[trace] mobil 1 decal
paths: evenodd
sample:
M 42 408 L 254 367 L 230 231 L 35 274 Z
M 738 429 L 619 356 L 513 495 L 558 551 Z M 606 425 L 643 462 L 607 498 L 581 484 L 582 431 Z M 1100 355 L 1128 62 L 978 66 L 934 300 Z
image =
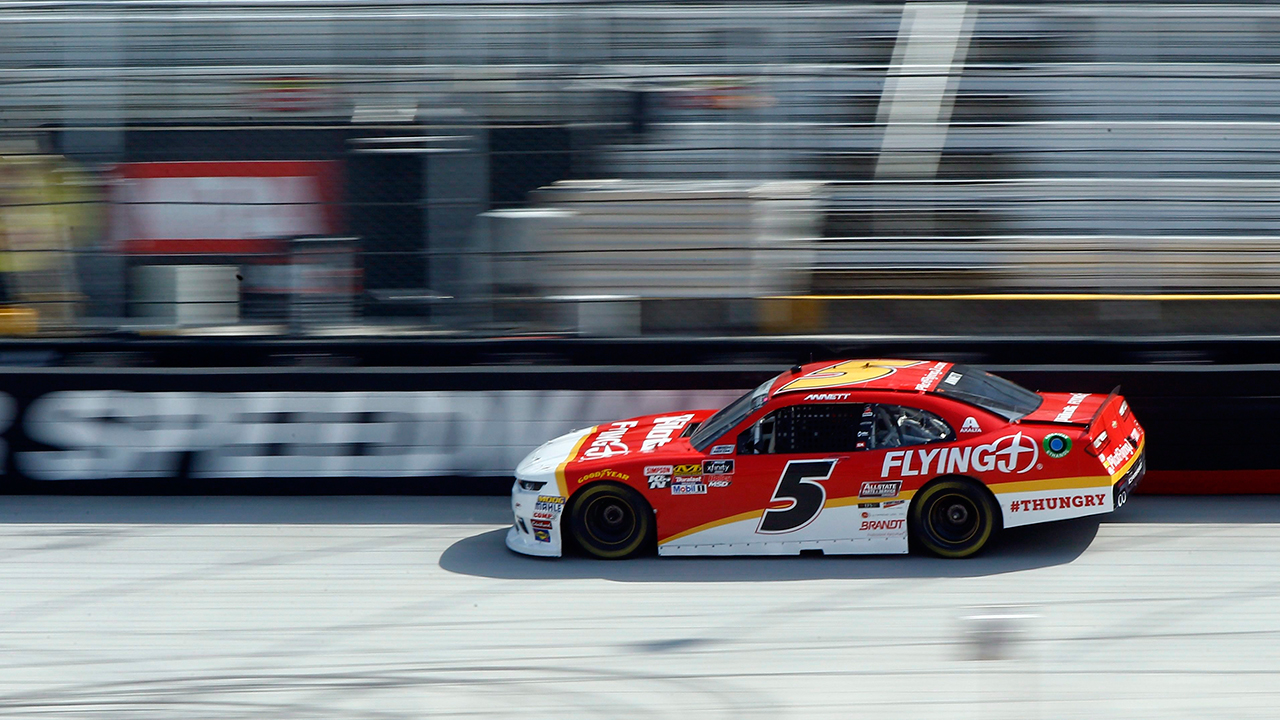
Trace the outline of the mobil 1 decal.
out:
M 767 534 L 789 533 L 807 526 L 817 517 L 826 502 L 826 489 L 820 482 L 829 479 L 836 463 L 835 459 L 819 460 L 799 460 L 789 461 L 784 469 L 769 503 L 790 502 L 788 507 L 766 509 L 756 532 Z

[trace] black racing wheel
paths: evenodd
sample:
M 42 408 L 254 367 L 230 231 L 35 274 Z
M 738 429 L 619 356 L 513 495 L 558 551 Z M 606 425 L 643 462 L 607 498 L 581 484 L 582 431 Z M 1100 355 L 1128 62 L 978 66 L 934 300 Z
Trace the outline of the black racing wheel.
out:
M 574 539 L 586 553 L 600 559 L 619 559 L 632 556 L 652 547 L 656 521 L 652 509 L 640 494 L 627 486 L 609 482 L 593 483 L 575 494 L 571 502 L 569 529 Z
M 945 558 L 962 558 L 976 554 L 984 548 L 999 528 L 999 509 L 986 491 L 972 480 L 956 478 L 940 480 L 930 484 L 916 494 L 911 503 L 910 520 L 914 540 L 932 553 Z

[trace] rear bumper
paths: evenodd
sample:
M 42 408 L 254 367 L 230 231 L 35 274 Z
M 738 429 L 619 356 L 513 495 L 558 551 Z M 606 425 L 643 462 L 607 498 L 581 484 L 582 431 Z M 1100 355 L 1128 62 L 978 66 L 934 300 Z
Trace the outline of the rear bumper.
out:
M 1123 506 L 1128 499 L 1140 484 L 1146 473 L 1145 448 L 1129 469 L 1113 487 L 1113 506 L 1116 510 Z

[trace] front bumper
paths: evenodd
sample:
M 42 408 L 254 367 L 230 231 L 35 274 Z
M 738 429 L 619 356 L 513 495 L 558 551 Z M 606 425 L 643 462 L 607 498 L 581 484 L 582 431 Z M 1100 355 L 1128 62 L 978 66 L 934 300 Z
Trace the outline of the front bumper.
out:
M 527 555 L 541 557 L 559 557 L 561 553 L 559 547 L 552 547 L 551 543 L 537 541 L 531 534 L 524 533 L 517 525 L 513 525 L 509 530 L 506 536 L 506 545 L 510 550 Z
M 547 493 L 521 490 L 517 481 L 512 490 L 512 507 L 514 521 L 506 536 L 506 544 L 509 549 L 522 554 L 543 557 L 559 557 L 563 554 L 560 530 L 564 499 Z
M 1145 448 L 1130 468 L 1113 487 L 1113 507 L 1117 509 L 1121 508 L 1139 485 L 1145 475 L 1146 469 L 1146 463 L 1145 458 L 1146 452 Z

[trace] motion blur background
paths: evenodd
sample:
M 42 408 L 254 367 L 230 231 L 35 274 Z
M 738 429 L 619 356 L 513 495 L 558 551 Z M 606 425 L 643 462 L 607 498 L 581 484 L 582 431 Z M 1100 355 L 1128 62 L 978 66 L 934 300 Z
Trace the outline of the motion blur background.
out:
M 441 2 L 6 2 L 0 7 L 0 256 L 9 332 L 71 334 L 110 331 L 271 334 L 752 334 L 844 332 L 953 332 L 1117 335 L 1280 331 L 1280 251 L 1276 199 L 1280 177 L 1280 8 L 1269 4 L 890 2 L 881 3 Z

